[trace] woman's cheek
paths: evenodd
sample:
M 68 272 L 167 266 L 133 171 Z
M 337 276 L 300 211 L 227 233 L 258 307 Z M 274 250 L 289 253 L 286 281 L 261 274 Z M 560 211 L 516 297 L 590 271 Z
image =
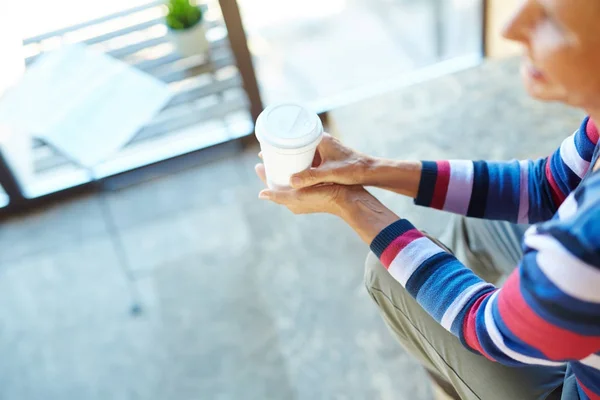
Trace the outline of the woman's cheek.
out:
M 545 76 L 548 93 L 557 100 L 565 100 L 568 93 L 569 81 L 573 79 L 577 74 L 573 71 L 574 65 L 571 55 L 572 49 L 571 39 L 553 24 L 549 21 L 539 24 L 532 36 L 531 49 L 532 52 L 531 57 L 534 64 Z

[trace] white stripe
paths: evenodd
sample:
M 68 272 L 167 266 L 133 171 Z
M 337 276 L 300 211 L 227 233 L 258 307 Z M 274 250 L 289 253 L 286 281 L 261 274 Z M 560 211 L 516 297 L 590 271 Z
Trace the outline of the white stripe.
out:
M 462 291 L 454 300 L 445 312 L 441 320 L 441 324 L 446 330 L 450 331 L 452 325 L 457 316 L 464 307 L 467 302 L 472 298 L 475 293 L 486 287 L 494 288 L 494 286 L 486 282 L 479 282 Z
M 579 361 L 583 364 L 587 366 L 591 367 L 595 369 L 600 370 L 600 356 L 596 354 L 593 354 Z
M 408 280 L 418 267 L 425 261 L 436 254 L 444 252 L 440 247 L 435 244 L 427 237 L 422 237 L 413 241 L 400 251 L 393 261 L 392 261 L 388 270 L 395 279 L 404 286 Z
M 454 161 L 450 161 L 450 178 L 445 203 L 443 209 L 452 212 L 462 215 L 466 215 L 468 210 L 472 192 L 473 184 L 474 166 L 472 161 L 462 160 L 456 160 Z
M 558 215 L 560 220 L 563 221 L 571 217 L 576 214 L 578 207 L 577 201 L 574 196 L 574 192 L 572 192 L 565 200 L 561 205 L 558 210 Z
M 521 354 L 510 348 L 506 345 L 502 336 L 493 318 L 492 311 L 492 306 L 500 292 L 499 290 L 492 295 L 485 308 L 484 313 L 484 318 L 487 331 L 495 346 L 506 355 L 514 360 L 525 364 L 529 364 L 549 366 L 559 366 L 565 364 L 563 363 L 550 361 Z
M 589 162 L 581 158 L 581 157 L 577 151 L 575 143 L 575 137 L 576 133 L 572 135 L 563 141 L 561 145 L 560 150 L 561 157 L 563 161 L 578 177 L 583 178 L 583 177 L 589 168 L 590 164 Z
M 520 195 L 519 204 L 518 219 L 518 223 L 529 223 L 529 195 L 528 191 L 529 175 L 529 162 L 525 160 L 519 162 L 520 168 Z
M 535 225 L 533 225 L 528 228 L 527 229 L 524 234 L 525 237 L 533 235 L 537 235 L 537 226 Z
M 600 303 L 600 269 L 594 267 L 584 262 L 570 253 L 562 244 L 552 237 L 548 235 L 528 235 L 524 240 L 526 245 L 538 251 L 536 259 L 538 266 L 550 281 L 566 294 L 580 300 L 597 303 Z

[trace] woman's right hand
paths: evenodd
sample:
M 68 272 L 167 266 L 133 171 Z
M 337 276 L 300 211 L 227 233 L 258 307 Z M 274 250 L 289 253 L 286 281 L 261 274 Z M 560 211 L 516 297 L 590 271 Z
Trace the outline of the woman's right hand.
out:
M 414 198 L 417 196 L 421 174 L 421 163 L 412 161 L 397 161 L 372 157 L 356 151 L 346 146 L 329 134 L 325 134 L 317 149 L 312 167 L 291 177 L 290 184 L 293 188 L 298 189 L 322 184 L 333 183 L 343 185 L 356 185 L 377 187 Z
M 335 183 L 345 185 L 368 185 L 367 177 L 373 164 L 373 158 L 358 152 L 344 145 L 337 139 L 326 133 L 318 146 L 312 168 L 303 171 L 292 176 L 290 183 L 293 188 L 302 188 L 324 183 Z

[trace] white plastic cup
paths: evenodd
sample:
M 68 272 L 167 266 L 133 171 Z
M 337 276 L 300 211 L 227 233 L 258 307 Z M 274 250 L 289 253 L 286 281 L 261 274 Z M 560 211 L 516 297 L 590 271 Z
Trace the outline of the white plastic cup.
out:
M 260 143 L 268 187 L 274 190 L 284 190 L 290 188 L 290 179 L 292 175 L 307 169 L 311 166 L 315 155 L 316 149 L 323 137 L 323 127 L 320 119 L 317 114 L 298 104 L 290 103 L 268 106 L 258 117 L 255 130 L 256 136 Z

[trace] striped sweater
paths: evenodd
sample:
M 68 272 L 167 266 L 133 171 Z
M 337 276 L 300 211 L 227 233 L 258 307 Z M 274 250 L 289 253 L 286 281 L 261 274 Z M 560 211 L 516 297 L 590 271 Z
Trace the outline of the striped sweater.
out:
M 406 220 L 399 220 L 382 231 L 371 244 L 371 248 L 391 274 L 443 327 L 457 336 L 467 348 L 495 361 L 511 366 L 519 366 L 528 364 L 557 366 L 569 363 L 577 379 L 580 399 L 600 399 L 600 171 L 592 173 L 590 166 L 595 159 L 598 131 L 592 121 L 586 118 L 579 129 L 562 143 L 559 149 L 548 158 L 530 161 L 491 162 L 455 161 L 425 162 L 416 203 L 473 217 L 535 224 L 526 232 L 523 242 L 524 255 L 518 267 L 500 290 L 482 280 L 457 260 L 425 237 Z

